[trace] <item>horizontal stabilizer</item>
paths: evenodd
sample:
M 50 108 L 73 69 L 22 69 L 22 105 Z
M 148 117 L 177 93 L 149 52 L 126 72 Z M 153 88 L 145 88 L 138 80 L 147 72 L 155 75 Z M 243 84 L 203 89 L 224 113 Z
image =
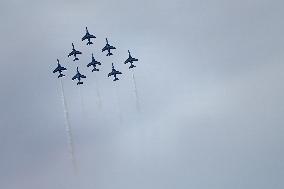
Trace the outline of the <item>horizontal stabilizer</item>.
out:
M 64 74 L 60 74 L 59 76 L 58 74 L 58 78 L 66 76 Z
M 135 65 L 131 64 L 129 68 L 129 69 L 137 67 Z

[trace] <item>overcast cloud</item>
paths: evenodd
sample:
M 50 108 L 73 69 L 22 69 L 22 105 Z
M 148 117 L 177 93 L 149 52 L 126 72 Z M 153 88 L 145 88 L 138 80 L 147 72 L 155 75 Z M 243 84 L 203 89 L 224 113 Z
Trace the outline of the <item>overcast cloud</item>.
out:
M 284 185 L 284 128 L 284 84 L 284 24 L 284 2 L 280 0 L 241 0 L 237 1 L 219 0 L 146 0 L 142 1 L 120 0 L 99 1 L 95 0 L 76 1 L 58 0 L 43 1 L 29 0 L 1 0 L 0 5 L 0 19 L 1 23 L 0 38 L 1 65 L 0 74 L 0 189 L 90 189 L 190 189 L 282 189 Z M 64 123 L 64 117 L 59 80 L 52 72 L 55 67 L 57 57 L 68 70 L 63 82 L 73 135 L 76 160 L 78 167 L 78 175 L 73 175 Z M 131 73 L 123 62 L 128 56 L 128 48 L 139 61 L 134 71 L 136 79 L 141 112 L 136 111 L 134 88 Z M 87 46 L 81 41 L 86 25 L 97 38 L 93 46 Z M 123 73 L 118 82 L 114 83 L 106 74 L 111 71 L 111 62 Z M 75 73 L 77 65 L 87 78 L 79 88 L 71 78 Z M 91 61 L 91 52 L 101 63 L 100 72 L 94 74 L 86 65 Z M 105 43 L 106 36 L 111 44 L 117 47 L 112 57 L 107 57 L 101 51 Z M 72 41 L 83 54 L 77 63 L 67 56 L 71 49 Z M 98 107 L 97 88 L 100 94 L 102 107 Z

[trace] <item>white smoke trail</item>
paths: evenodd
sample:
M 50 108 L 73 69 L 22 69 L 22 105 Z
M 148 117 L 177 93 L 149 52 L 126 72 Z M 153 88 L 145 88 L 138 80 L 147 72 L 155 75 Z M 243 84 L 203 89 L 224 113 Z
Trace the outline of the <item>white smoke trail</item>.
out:
M 65 127 L 67 138 L 68 147 L 68 151 L 69 151 L 73 167 L 73 170 L 76 175 L 77 171 L 77 165 L 75 155 L 74 148 L 73 137 L 71 128 L 70 123 L 69 114 L 66 101 L 64 89 L 62 79 L 60 79 L 61 91 L 62 97 L 62 101 L 64 110 L 65 120 Z
M 96 87 L 95 85 L 97 97 L 97 104 L 100 110 L 102 109 L 102 102 L 99 90 L 99 86 L 98 83 L 99 83 L 95 74 L 95 83 Z
M 81 85 L 78 86 L 79 88 L 80 101 L 81 105 L 81 112 L 83 116 L 85 112 L 85 108 L 83 98 L 82 92 Z
M 135 78 L 134 71 L 132 71 L 132 76 L 134 85 L 134 89 L 136 100 L 136 108 L 139 113 L 141 109 L 140 108 L 139 98 L 137 88 L 136 82 Z
M 120 105 L 119 101 L 118 90 L 117 82 L 113 82 L 114 84 L 116 99 L 118 113 L 120 124 L 121 127 L 123 122 L 121 111 Z

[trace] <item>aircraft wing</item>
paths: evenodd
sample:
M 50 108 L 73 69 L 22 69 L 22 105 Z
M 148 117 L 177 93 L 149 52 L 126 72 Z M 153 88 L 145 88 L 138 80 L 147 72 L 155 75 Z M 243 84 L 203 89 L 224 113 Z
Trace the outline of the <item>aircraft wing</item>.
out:
M 68 70 L 64 67 L 61 67 L 61 70 Z
M 115 74 L 123 74 L 119 71 L 115 71 Z
M 132 58 L 132 61 L 138 61 L 138 59 L 134 58 Z
M 109 77 L 113 75 L 113 71 L 109 73 L 108 76 Z
M 86 40 L 88 37 L 86 33 L 85 35 L 82 39 L 82 41 Z
M 81 74 L 80 77 L 82 78 L 86 78 L 86 76 Z
M 106 45 L 102 50 L 102 52 L 108 50 L 108 46 Z
M 130 62 L 130 58 L 128 58 L 124 63 L 126 64 Z
M 77 73 L 72 79 L 73 80 L 74 80 L 80 77 L 79 76 Z
M 60 69 L 60 67 L 58 67 L 52 72 L 54 73 L 58 72 Z
M 94 64 L 93 63 L 93 62 L 90 63 L 86 66 L 89 67 Z
M 72 56 L 72 54 L 73 56 L 75 51 L 73 51 L 69 53 L 68 57 Z
M 117 49 L 113 46 L 109 46 L 109 49 Z
M 97 38 L 93 35 L 90 35 L 87 37 L 92 38 Z
M 82 54 L 82 52 L 78 51 L 76 51 L 75 54 Z

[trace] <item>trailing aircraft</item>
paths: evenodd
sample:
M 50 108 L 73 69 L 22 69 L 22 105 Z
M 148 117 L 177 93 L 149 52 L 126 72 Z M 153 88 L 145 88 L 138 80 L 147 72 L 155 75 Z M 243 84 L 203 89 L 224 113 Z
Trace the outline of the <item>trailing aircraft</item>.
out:
M 62 74 L 63 69 L 64 70 L 68 70 L 67 69 L 59 64 L 59 60 L 57 59 L 58 66 L 57 67 L 53 72 L 54 73 L 59 72 L 58 78 L 65 76 L 66 75 Z
M 136 67 L 133 63 L 134 61 L 138 61 L 138 59 L 132 57 L 129 50 L 128 51 L 129 56 L 128 59 L 124 62 L 125 64 L 130 63 L 130 65 L 129 69 Z
M 114 76 L 114 80 L 112 81 L 116 81 L 119 80 L 116 75 L 119 74 L 123 74 L 121 72 L 116 70 L 114 67 L 113 62 L 112 65 L 112 70 L 108 75 L 108 77 L 113 76 Z
M 81 78 L 86 78 L 86 76 L 81 74 L 78 69 L 78 68 L 77 66 L 77 71 L 76 75 L 71 79 L 73 80 L 78 79 L 77 85 L 83 84 L 83 81 L 82 83 Z
M 92 54 L 92 61 L 86 66 L 88 67 L 93 66 L 93 68 L 92 72 L 94 71 L 98 71 L 100 70 L 96 68 L 96 65 L 101 65 L 101 63 L 95 60 L 94 55 L 93 57 L 93 52 Z

